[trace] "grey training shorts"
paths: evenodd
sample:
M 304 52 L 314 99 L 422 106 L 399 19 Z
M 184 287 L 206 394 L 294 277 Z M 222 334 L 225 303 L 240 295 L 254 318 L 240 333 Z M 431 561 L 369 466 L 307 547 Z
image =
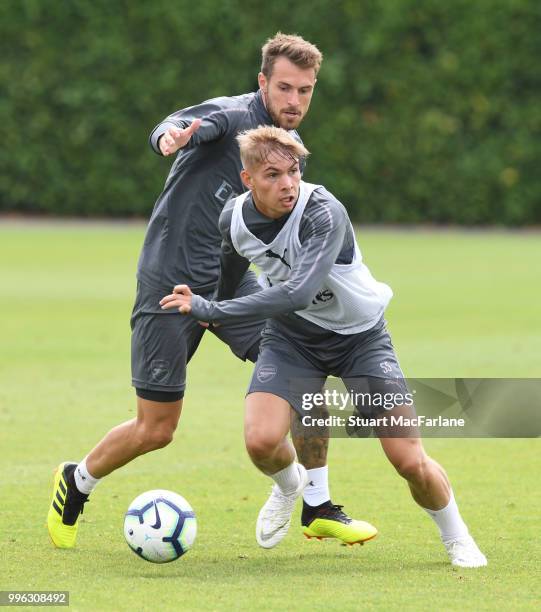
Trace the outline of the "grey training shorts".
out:
M 163 392 L 184 392 L 186 384 L 186 366 L 197 349 L 206 329 L 190 316 L 180 314 L 177 310 L 167 311 L 160 310 L 159 301 L 168 291 L 152 289 L 138 281 L 136 299 L 131 318 L 132 339 L 131 350 L 132 385 L 139 389 Z M 241 359 L 255 360 L 261 332 L 265 324 L 264 320 L 251 323 L 235 323 L 207 329 L 229 346 L 234 354 Z M 251 294 L 261 289 L 253 272 L 247 271 L 234 297 L 239 297 Z M 202 297 L 210 299 L 213 295 L 207 294 Z
M 343 335 L 321 329 L 315 334 L 296 334 L 276 320 L 269 320 L 263 332 L 259 355 L 247 393 L 262 392 L 274 394 L 286 400 L 301 415 L 307 414 L 302 400 L 308 395 L 319 394 L 328 376 L 341 378 L 347 390 L 359 394 L 406 394 L 408 390 L 389 335 L 383 317 L 371 329 L 357 334 Z M 365 409 L 357 406 L 358 411 L 364 416 L 377 416 L 381 411 L 377 409 Z

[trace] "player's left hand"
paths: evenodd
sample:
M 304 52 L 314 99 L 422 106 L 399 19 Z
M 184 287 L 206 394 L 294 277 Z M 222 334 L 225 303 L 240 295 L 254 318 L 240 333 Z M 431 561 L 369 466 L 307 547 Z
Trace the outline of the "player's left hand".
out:
M 161 299 L 159 303 L 163 309 L 178 308 L 179 312 L 183 314 L 187 314 L 191 312 L 192 292 L 188 285 L 176 285 L 173 290 L 173 293 L 168 295 Z

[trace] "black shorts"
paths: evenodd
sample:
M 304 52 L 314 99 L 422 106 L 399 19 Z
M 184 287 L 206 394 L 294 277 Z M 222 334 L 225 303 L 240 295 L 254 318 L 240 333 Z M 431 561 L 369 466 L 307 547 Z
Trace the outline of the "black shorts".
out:
M 180 314 L 178 311 L 162 311 L 158 303 L 167 292 L 154 290 L 138 282 L 136 300 L 131 319 L 132 338 L 131 349 L 132 385 L 138 389 L 161 392 L 177 393 L 183 395 L 186 385 L 186 366 L 196 351 L 206 329 L 190 316 Z M 207 329 L 229 346 L 236 356 L 244 360 L 248 358 L 255 360 L 262 330 L 265 322 L 260 321 L 251 323 L 235 323 Z M 249 271 L 244 277 L 234 297 L 246 296 L 261 289 L 253 272 Z M 203 295 L 209 300 L 212 295 Z
M 362 405 L 356 404 L 357 411 L 366 417 L 376 416 L 387 407 L 380 402 L 371 400 L 377 396 L 386 397 L 406 395 L 408 389 L 383 318 L 373 328 L 357 334 L 342 335 L 331 332 L 319 334 L 317 340 L 307 337 L 305 342 L 287 333 L 287 328 L 275 321 L 269 321 L 262 335 L 259 357 L 255 366 L 248 392 L 266 392 L 282 397 L 302 416 L 308 411 L 309 398 L 320 393 L 328 376 L 341 378 L 346 388 L 358 402 L 368 395 L 372 396 Z

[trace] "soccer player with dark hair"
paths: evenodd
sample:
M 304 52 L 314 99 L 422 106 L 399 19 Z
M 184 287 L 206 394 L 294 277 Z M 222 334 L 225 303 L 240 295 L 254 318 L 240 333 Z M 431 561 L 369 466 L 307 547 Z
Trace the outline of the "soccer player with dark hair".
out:
M 300 161 L 308 151 L 283 129 L 267 126 L 247 131 L 238 137 L 243 164 L 242 179 L 249 191 L 226 205 L 220 219 L 224 248 L 222 283 L 232 292 L 251 262 L 261 269 L 261 290 L 253 295 L 222 301 L 208 300 L 181 284 L 161 300 L 162 307 L 191 314 L 194 319 L 214 325 L 268 318 L 246 401 L 245 420 L 245 439 L 248 452 L 256 467 L 275 481 L 273 495 L 260 511 L 257 532 L 259 544 L 267 546 L 266 534 L 278 534 L 285 518 L 277 512 L 275 500 L 285 495 L 298 496 L 307 482 L 295 459 L 294 449 L 287 439 L 291 408 L 304 415 L 301 398 L 317 392 L 329 375 L 340 377 L 351 390 L 382 394 L 396 389 L 395 397 L 404 397 L 408 391 L 382 316 L 393 293 L 388 286 L 375 280 L 364 263 L 345 207 L 322 186 L 301 181 Z M 418 436 L 396 437 L 404 431 L 382 426 L 375 428 L 386 456 L 408 484 L 414 499 L 436 522 L 452 564 L 461 567 L 479 567 L 488 564 L 461 518 L 447 475 L 442 467 L 427 455 Z M 317 524 L 311 524 L 309 515 L 303 511 L 304 532 L 309 537 L 318 537 Z M 390 413 L 414 415 L 413 408 L 397 403 Z
M 254 275 L 247 271 L 231 295 L 218 285 L 221 238 L 217 222 L 225 202 L 246 190 L 240 179 L 241 163 L 236 135 L 242 131 L 262 125 L 276 125 L 294 132 L 308 112 L 322 58 L 317 47 L 298 36 L 278 33 L 263 46 L 258 92 L 238 96 L 216 98 L 174 113 L 161 122 L 151 133 L 150 142 L 154 152 L 166 156 L 177 155 L 151 216 L 139 261 L 137 293 L 131 320 L 132 332 L 132 381 L 137 397 L 137 416 L 113 429 L 78 463 L 63 462 L 57 470 L 47 523 L 52 540 L 57 547 L 69 548 L 75 545 L 79 516 L 89 495 L 100 479 L 139 456 L 170 444 L 180 417 L 186 383 L 186 366 L 196 350 L 206 329 L 193 320 L 159 308 L 159 299 L 176 284 L 185 283 L 204 298 L 225 299 L 247 295 L 259 289 Z M 325 437 L 305 438 L 296 422 L 294 438 L 300 460 L 308 470 L 311 485 L 305 490 L 305 504 L 316 515 L 319 507 L 329 515 L 321 534 L 332 536 L 333 521 L 346 521 L 348 538 L 364 538 L 360 522 L 353 521 L 337 510 L 330 501 L 326 461 L 327 441 Z M 239 321 L 209 330 L 229 346 L 234 354 L 242 359 L 256 360 L 264 320 Z M 284 498 L 277 510 L 283 515 L 283 507 L 292 509 L 290 499 Z

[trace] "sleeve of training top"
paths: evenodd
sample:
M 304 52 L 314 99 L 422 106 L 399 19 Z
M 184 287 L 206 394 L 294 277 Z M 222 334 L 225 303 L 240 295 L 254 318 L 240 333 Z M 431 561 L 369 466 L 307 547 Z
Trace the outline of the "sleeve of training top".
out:
M 216 103 L 212 102 L 204 102 L 204 103 L 184 109 L 178 111 L 170 115 L 156 126 L 152 131 L 149 138 L 149 142 L 152 148 L 158 155 L 162 155 L 158 143 L 160 137 L 170 128 L 184 129 L 190 125 L 197 118 L 201 118 L 202 122 L 198 130 L 194 133 L 184 149 L 221 138 L 229 130 L 229 121 L 227 113 Z
M 216 323 L 224 323 L 236 320 L 253 321 L 305 309 L 321 289 L 341 249 L 348 221 L 347 214 L 342 205 L 336 202 L 317 202 L 309 211 L 305 210 L 301 224 L 301 232 L 305 237 L 301 250 L 291 272 L 289 279 L 283 283 L 267 288 L 248 296 L 226 301 L 208 301 L 197 295 L 192 296 L 192 316 L 201 321 Z
M 232 299 L 240 283 L 250 264 L 248 260 L 238 254 L 233 245 L 231 240 L 230 229 L 234 203 L 233 199 L 225 205 L 219 219 L 219 228 L 222 235 L 222 244 L 220 256 L 220 273 L 215 297 L 215 301 L 227 300 Z

